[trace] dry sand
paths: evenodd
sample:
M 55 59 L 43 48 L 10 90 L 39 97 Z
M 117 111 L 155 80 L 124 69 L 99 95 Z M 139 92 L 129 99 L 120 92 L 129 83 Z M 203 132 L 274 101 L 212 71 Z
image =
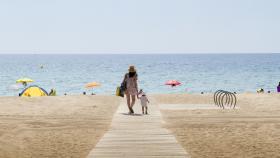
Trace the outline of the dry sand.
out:
M 119 98 L 112 96 L 62 96 L 58 97 L 46 97 L 30 98 L 8 97 L 0 97 L 0 158 L 25 158 L 29 157 L 40 158 L 49 157 L 53 158 L 58 157 L 71 157 L 75 158 L 86 157 L 87 155 L 106 131 L 110 125 L 113 114 L 116 110 L 119 104 Z
M 120 102 L 119 98 L 112 96 L 61 96 L 59 97 L 21 98 L 17 97 L 0 97 L 0 157 L 16 158 L 21 157 L 25 158 L 28 157 L 69 157 L 78 158 L 86 157 L 90 151 L 107 130 L 111 122 L 112 117 Z M 171 130 L 181 144 L 192 157 L 270 157 L 280 157 L 280 95 L 276 94 L 238 94 L 238 105 L 239 109 L 233 110 L 202 109 L 196 110 L 162 110 L 165 123 L 162 125 Z M 182 94 L 176 94 L 172 95 L 150 95 L 151 106 L 162 104 L 193 104 L 193 106 L 200 104 L 213 104 L 213 94 L 196 95 Z
M 265 158 L 280 157 L 280 94 L 237 94 L 239 109 L 233 110 L 203 110 L 162 110 L 165 122 L 164 126 L 173 132 L 177 139 L 190 155 L 194 158 L 208 157 L 212 158 L 221 157 L 242 157 L 246 158 L 255 157 L 261 157 Z M 158 104 L 213 104 L 213 94 L 196 95 L 179 94 L 175 95 L 156 95 L 152 97 L 156 99 Z

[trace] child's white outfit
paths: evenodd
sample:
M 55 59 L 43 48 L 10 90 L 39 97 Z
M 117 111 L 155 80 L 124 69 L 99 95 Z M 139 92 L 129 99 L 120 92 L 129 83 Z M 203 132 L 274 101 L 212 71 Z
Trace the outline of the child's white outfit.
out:
M 146 95 L 144 94 L 142 94 L 140 98 L 142 108 L 143 107 L 147 107 L 147 104 L 148 100 Z

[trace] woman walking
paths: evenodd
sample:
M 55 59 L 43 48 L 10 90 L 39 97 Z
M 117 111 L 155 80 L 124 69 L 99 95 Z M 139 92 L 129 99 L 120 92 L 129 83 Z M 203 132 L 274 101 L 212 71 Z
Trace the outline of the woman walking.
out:
M 136 70 L 134 66 L 130 66 L 128 70 L 128 73 L 126 73 L 123 80 L 123 84 L 125 87 L 125 92 L 127 100 L 127 105 L 129 110 L 129 114 L 133 114 L 134 113 L 133 109 L 134 103 L 135 105 L 136 95 L 138 99 L 138 92 L 137 75 Z

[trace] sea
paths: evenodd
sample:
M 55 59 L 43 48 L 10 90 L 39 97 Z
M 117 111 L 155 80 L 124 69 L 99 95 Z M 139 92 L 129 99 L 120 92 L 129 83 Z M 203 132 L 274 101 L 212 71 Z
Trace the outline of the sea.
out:
M 143 89 L 147 94 L 186 93 L 212 93 L 220 89 L 238 93 L 249 92 L 256 92 L 257 89 L 262 88 L 266 91 L 276 92 L 276 88 L 280 80 L 280 54 L 148 54 L 140 54 L 134 55 L 130 54 L 109 54 L 105 55 L 97 54 L 45 54 L 41 55 L 37 54 L 15 54 L 11 55 L 0 55 L 0 96 L 17 96 L 25 88 L 20 84 L 16 84 L 17 79 L 25 77 L 35 80 L 27 85 L 37 85 L 48 91 L 52 88 L 56 89 L 58 95 L 81 95 L 84 91 L 88 94 L 93 93 L 98 94 L 115 95 L 116 87 L 120 85 L 122 80 L 130 65 L 134 65 L 137 68 L 139 89 Z M 181 86 L 171 87 L 164 84 L 169 80 L 177 80 L 181 82 Z M 90 82 L 99 82 L 102 86 L 91 89 L 86 89 L 85 85 Z

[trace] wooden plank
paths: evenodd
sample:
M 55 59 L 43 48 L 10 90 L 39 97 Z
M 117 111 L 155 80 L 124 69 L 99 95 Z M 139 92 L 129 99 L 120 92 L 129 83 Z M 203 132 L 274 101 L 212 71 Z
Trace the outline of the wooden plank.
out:
M 170 158 L 174 157 L 179 158 L 183 158 L 190 157 L 187 153 L 177 141 L 170 131 L 162 127 L 161 123 L 163 122 L 160 111 L 157 106 L 153 105 L 149 105 L 149 115 L 141 115 L 141 105 L 135 105 L 134 110 L 137 113 L 134 115 L 127 115 L 128 108 L 123 101 L 114 115 L 109 131 L 103 136 L 94 149 L 92 149 L 88 155 L 88 158 L 111 158 L 109 157 L 118 158 L 129 157 L 144 158 L 148 157 L 153 158 Z

